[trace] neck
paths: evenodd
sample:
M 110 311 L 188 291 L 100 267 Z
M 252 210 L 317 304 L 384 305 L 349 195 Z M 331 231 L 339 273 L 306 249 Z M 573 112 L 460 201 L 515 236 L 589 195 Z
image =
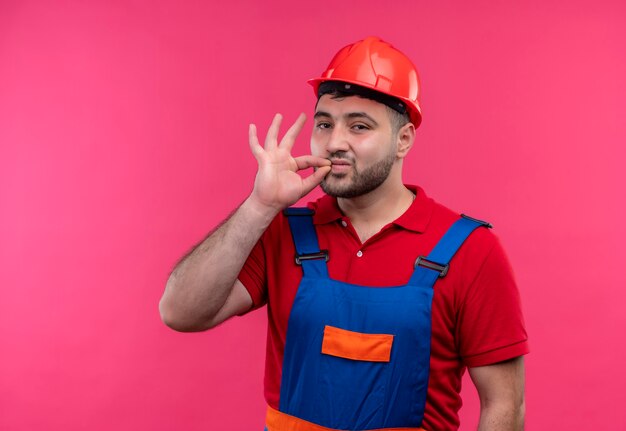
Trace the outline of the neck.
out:
M 363 242 L 378 232 L 386 225 L 392 222 L 402 215 L 411 205 L 415 195 L 403 185 L 401 181 L 386 181 L 380 186 L 367 194 L 352 198 L 338 198 L 338 206 L 342 211 L 350 220 Z

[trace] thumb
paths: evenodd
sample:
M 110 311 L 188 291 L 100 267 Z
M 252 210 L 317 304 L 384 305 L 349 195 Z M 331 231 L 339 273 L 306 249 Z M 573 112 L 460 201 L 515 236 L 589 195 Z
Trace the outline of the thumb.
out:
M 316 169 L 313 174 L 303 179 L 302 183 L 303 187 L 303 192 L 302 196 L 307 194 L 314 188 L 322 182 L 325 177 L 331 170 L 331 166 L 323 166 Z

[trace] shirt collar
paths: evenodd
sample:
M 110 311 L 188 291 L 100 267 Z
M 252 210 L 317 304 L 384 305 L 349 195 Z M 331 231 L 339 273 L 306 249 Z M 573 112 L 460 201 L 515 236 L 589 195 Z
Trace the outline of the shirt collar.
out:
M 432 215 L 434 205 L 433 200 L 426 195 L 422 188 L 412 185 L 404 185 L 416 195 L 415 199 L 407 211 L 393 222 L 396 226 L 419 233 L 424 233 Z M 313 219 L 315 225 L 331 223 L 345 218 L 338 205 L 336 198 L 326 195 L 309 204 L 309 207 L 315 211 Z

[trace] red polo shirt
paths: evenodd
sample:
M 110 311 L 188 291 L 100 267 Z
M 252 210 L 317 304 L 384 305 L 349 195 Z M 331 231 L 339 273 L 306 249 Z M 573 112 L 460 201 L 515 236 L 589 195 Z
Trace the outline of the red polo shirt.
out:
M 519 296 L 510 265 L 498 240 L 490 230 L 480 227 L 466 241 L 451 261 L 448 274 L 434 285 L 430 375 L 423 427 L 428 430 L 457 430 L 459 421 L 461 378 L 466 368 L 491 364 L 528 353 L 527 338 L 522 315 Z M 314 220 L 321 249 L 329 250 L 328 270 L 330 278 L 347 283 L 368 286 L 392 286 L 406 284 L 412 274 L 414 262 L 419 255 L 427 255 L 459 215 L 428 198 L 422 189 L 414 186 L 406 186 L 417 194 L 414 202 L 404 214 L 365 242 L 361 242 L 349 219 L 342 214 L 334 198 L 325 196 L 308 205 L 315 211 Z M 268 328 L 265 382 L 265 397 L 271 407 L 278 409 L 282 363 L 288 319 L 302 274 L 301 267 L 294 263 L 295 249 L 287 219 L 281 213 L 271 224 L 254 248 L 238 278 L 249 292 L 256 308 L 268 303 Z

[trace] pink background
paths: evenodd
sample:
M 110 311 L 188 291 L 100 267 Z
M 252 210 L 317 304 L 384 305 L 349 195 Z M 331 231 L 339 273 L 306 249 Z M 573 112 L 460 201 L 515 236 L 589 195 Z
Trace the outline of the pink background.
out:
M 406 182 L 421 184 L 433 196 L 450 207 L 492 221 L 508 251 L 519 281 L 532 348 L 527 360 L 527 430 L 626 429 L 625 360 L 626 241 L 624 174 L 626 131 L 626 5 L 623 1 L 437 2 L 415 1 L 301 2 L 42 1 L 0 1 L 0 430 L 212 430 L 262 430 L 263 417 L 262 380 L 266 327 L 264 310 L 231 321 L 213 331 L 199 334 L 177 334 L 160 323 L 157 305 L 169 271 L 178 258 L 236 206 L 250 191 L 256 165 L 247 148 L 247 124 L 255 121 L 263 132 L 277 110 L 292 122 L 300 111 L 312 113 L 314 97 L 305 80 L 319 74 L 339 47 L 371 34 L 383 37 L 408 54 L 422 72 L 424 121 L 406 168 Z M 475 429 L 478 412 L 476 393 L 468 380 L 462 430 Z M 307 152 L 309 130 L 295 148 L 297 153 Z

